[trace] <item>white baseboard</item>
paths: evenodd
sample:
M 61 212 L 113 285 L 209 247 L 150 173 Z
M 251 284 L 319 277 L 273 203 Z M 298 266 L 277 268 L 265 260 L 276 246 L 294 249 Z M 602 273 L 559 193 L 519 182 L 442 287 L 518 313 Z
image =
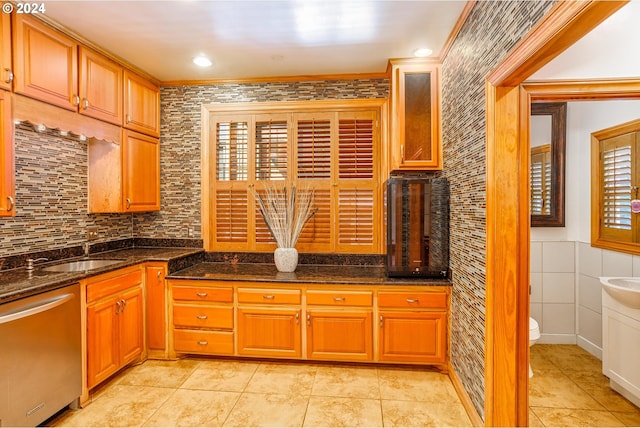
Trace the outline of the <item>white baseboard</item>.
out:
M 591 354 L 597 358 L 602 361 L 602 347 L 596 345 L 592 342 L 588 340 L 583 337 L 578 335 L 577 338 L 577 345 Z
M 548 334 L 542 333 L 540 338 L 536 343 L 545 344 L 576 344 L 577 342 L 575 334 Z

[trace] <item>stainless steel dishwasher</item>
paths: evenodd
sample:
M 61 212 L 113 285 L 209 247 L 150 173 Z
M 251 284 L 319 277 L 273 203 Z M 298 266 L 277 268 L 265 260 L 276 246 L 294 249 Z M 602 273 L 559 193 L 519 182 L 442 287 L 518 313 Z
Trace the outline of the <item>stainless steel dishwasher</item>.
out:
M 68 405 L 76 406 L 81 392 L 81 323 L 80 288 L 78 283 L 58 289 L 0 305 L 0 426 L 37 426 Z

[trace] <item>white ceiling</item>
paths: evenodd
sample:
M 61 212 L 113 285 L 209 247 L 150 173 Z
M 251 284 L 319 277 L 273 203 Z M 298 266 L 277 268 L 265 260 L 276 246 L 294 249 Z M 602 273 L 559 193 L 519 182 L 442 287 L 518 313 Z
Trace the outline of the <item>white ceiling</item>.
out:
M 433 50 L 432 57 L 438 57 L 466 3 L 462 0 L 428 1 L 364 0 L 291 0 L 283 1 L 167 0 L 139 1 L 49 1 L 45 3 L 47 17 L 80 34 L 85 38 L 162 81 L 232 79 L 329 74 L 383 73 L 389 58 L 411 57 L 416 48 L 427 47 Z M 191 62 L 198 53 L 208 55 L 214 63 L 212 67 L 201 69 Z

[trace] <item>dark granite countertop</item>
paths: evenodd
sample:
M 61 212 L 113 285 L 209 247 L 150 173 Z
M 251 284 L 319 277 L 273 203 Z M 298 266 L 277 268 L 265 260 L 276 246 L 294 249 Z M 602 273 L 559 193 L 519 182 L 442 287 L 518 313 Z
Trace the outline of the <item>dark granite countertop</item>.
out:
M 444 279 L 418 278 L 391 278 L 386 276 L 386 268 L 378 266 L 312 265 L 299 264 L 295 272 L 291 273 L 284 273 L 278 272 L 274 264 L 246 263 L 210 263 L 202 262 L 170 274 L 167 278 L 174 279 L 269 282 L 288 282 L 326 284 L 360 284 L 383 285 L 429 285 L 446 286 L 451 285 L 451 281 Z
M 130 248 L 91 254 L 89 259 L 109 259 L 118 260 L 118 263 L 88 271 L 64 272 L 52 272 L 44 270 L 44 268 L 69 261 L 82 260 L 83 257 L 59 260 L 52 262 L 37 264 L 34 270 L 28 272 L 26 268 L 22 268 L 0 271 L 0 303 L 3 303 L 61 287 L 73 282 L 95 275 L 149 261 L 157 261 L 168 262 L 169 272 L 178 270 L 202 260 L 204 253 L 203 249 L 191 248 Z

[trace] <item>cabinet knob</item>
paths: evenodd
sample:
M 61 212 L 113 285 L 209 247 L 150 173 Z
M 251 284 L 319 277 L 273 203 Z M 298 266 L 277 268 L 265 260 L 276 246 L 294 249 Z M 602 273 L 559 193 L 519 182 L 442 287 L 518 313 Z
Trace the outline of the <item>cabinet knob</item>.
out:
M 80 98 L 79 96 L 74 94 L 72 98 L 73 98 L 73 102 L 72 103 L 74 106 L 78 106 L 80 103 Z
M 6 68 L 4 69 L 7 73 L 7 77 L 4 81 L 8 84 L 12 83 L 13 79 L 14 79 L 14 75 L 11 69 L 10 68 Z
M 83 98 L 82 103 L 82 107 L 85 111 L 86 110 L 89 108 L 89 102 L 87 98 Z
M 8 196 L 7 199 L 9 204 L 8 205 L 7 209 L 5 209 L 9 212 L 12 211 L 15 205 L 14 203 L 14 199 L 12 196 Z
M 128 113 L 126 116 L 126 123 L 130 123 L 131 121 L 131 117 Z

